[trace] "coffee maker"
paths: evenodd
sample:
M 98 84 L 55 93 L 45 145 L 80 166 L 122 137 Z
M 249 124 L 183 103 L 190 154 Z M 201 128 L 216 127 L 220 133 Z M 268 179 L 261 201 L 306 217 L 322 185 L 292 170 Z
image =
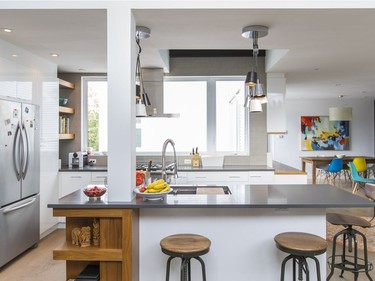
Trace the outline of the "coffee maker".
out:
M 87 165 L 88 165 L 88 159 L 87 152 L 70 152 L 69 155 L 68 164 L 69 162 L 69 168 L 82 168 Z

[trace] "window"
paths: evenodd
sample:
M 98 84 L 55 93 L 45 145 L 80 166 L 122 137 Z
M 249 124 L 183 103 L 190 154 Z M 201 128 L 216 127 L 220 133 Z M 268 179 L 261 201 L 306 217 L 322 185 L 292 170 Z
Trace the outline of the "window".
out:
M 180 153 L 190 153 L 197 146 L 200 152 L 209 153 L 238 154 L 245 154 L 248 150 L 248 115 L 243 107 L 245 90 L 244 77 L 165 77 L 164 84 L 164 112 L 169 113 L 180 113 L 180 118 L 136 118 L 136 150 L 138 154 L 160 154 L 164 142 L 168 137 L 176 142 L 176 150 Z M 82 78 L 82 99 L 83 103 L 82 110 L 83 121 L 82 130 L 82 149 L 90 147 L 95 151 L 107 151 L 107 79 L 103 76 L 90 76 Z
M 222 153 L 245 154 L 247 150 L 246 139 L 248 122 L 243 105 L 244 101 L 244 77 L 164 77 L 164 112 L 169 113 L 180 113 L 180 118 L 137 118 L 137 153 L 160 153 L 164 140 L 170 138 L 175 141 L 178 152 L 189 153 L 193 147 L 198 147 L 200 152 L 215 153 Z
M 88 76 L 86 77 L 82 77 L 82 114 L 83 118 L 82 131 L 82 149 L 85 149 L 89 147 L 94 151 L 107 151 L 108 145 L 107 106 L 107 77 L 103 76 Z

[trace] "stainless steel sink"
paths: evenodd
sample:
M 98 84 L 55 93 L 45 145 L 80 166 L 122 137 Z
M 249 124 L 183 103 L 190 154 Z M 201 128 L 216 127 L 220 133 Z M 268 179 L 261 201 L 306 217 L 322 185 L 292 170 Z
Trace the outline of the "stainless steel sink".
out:
M 173 190 L 170 194 L 179 195 L 183 195 L 204 194 L 212 194 L 216 195 L 225 194 L 231 194 L 231 192 L 228 186 L 218 185 L 170 185 Z

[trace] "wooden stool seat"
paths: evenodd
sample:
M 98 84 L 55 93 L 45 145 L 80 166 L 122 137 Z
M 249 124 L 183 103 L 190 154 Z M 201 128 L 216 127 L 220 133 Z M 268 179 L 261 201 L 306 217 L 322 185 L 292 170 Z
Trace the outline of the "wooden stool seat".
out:
M 174 234 L 176 235 L 171 235 L 161 240 L 160 245 L 163 252 L 169 255 L 178 256 L 190 256 L 190 257 L 203 255 L 208 252 L 211 244 L 211 241 L 207 238 L 203 236 L 195 234 Z
M 360 227 L 365 228 L 371 227 L 371 223 L 363 218 L 354 216 L 341 214 L 333 213 L 328 213 L 326 216 L 327 221 L 332 224 L 335 225 L 342 225 L 346 227 L 349 226 L 356 226 Z
M 326 240 L 316 235 L 300 232 L 287 232 L 276 235 L 274 239 L 276 243 L 277 248 L 287 253 L 290 253 L 295 255 L 308 256 L 313 256 L 323 254 L 327 248 L 327 244 Z
M 280 280 L 284 281 L 285 273 L 285 268 L 286 264 L 289 260 L 293 260 L 293 280 L 296 280 L 296 275 L 298 275 L 298 280 L 303 280 L 303 275 L 306 275 L 307 280 L 310 280 L 310 275 L 309 266 L 307 262 L 307 258 L 314 260 L 316 266 L 317 278 L 318 281 L 321 281 L 320 268 L 319 261 L 315 256 L 325 253 L 327 248 L 327 244 L 326 240 L 316 235 L 302 232 L 284 232 L 286 233 L 281 233 L 275 236 L 274 240 L 278 249 L 289 254 L 283 261 L 281 267 L 281 276 Z
M 164 238 L 160 241 L 160 244 L 162 252 L 169 256 L 167 262 L 166 277 L 166 281 L 170 280 L 169 279 L 170 269 L 171 260 L 175 258 L 181 258 L 181 266 L 180 281 L 191 281 L 191 259 L 195 259 L 201 264 L 202 270 L 202 277 L 204 281 L 206 281 L 206 277 L 205 266 L 204 261 L 199 257 L 209 252 L 211 244 L 211 241 L 207 238 L 203 236 L 195 234 L 174 234 L 176 235 L 171 235 Z

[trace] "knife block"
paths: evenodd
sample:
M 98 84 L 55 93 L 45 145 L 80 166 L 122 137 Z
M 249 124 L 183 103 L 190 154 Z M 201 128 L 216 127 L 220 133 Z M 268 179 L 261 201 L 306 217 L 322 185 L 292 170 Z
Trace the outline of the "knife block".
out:
M 195 154 L 193 155 L 192 156 L 192 167 L 200 167 L 201 165 L 201 156 L 199 154 Z

